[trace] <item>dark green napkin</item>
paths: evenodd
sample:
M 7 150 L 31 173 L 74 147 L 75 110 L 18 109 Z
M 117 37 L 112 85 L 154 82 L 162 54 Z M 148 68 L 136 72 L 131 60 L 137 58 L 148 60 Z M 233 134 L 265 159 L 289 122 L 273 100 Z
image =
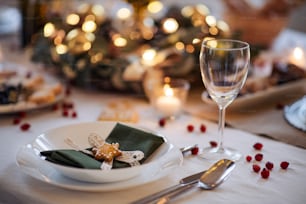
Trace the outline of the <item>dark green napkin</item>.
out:
M 149 157 L 153 154 L 158 147 L 164 143 L 164 139 L 161 137 L 148 132 L 131 127 L 123 124 L 117 123 L 109 135 L 105 140 L 109 143 L 113 143 L 117 142 L 120 146 L 119 149 L 126 151 L 141 150 L 144 154 L 144 158 L 139 162 L 142 163 Z M 100 169 L 101 162 L 96 160 L 89 155 L 83 153 L 79 151 L 71 150 L 63 150 L 53 150 L 45 151 L 41 152 L 41 155 L 46 157 L 46 160 L 59 164 L 75 167 L 81 168 L 96 169 Z M 129 164 L 122 162 L 114 160 L 113 168 L 120 168 L 129 167 Z

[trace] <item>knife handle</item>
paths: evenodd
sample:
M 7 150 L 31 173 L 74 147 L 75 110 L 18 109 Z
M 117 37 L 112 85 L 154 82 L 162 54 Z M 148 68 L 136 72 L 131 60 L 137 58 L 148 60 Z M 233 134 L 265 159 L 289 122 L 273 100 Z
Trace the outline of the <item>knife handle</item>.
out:
M 173 193 L 180 190 L 186 186 L 191 184 L 178 184 L 176 185 L 175 185 L 165 189 L 158 192 L 145 197 L 141 199 L 135 201 L 129 204 L 146 204 L 157 200 L 163 197 Z

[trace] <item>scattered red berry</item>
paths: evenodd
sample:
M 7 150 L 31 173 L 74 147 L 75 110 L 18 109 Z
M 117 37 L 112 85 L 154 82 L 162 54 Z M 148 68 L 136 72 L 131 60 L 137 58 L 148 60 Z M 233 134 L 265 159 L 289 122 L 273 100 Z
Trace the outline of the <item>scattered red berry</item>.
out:
M 259 153 L 255 155 L 255 160 L 258 161 L 262 161 L 263 157 L 263 154 Z
M 71 116 L 74 118 L 78 117 L 77 116 L 77 113 L 75 112 L 73 112 Z
M 67 117 L 68 117 L 68 110 L 63 110 L 62 112 L 62 116 Z
M 190 124 L 186 126 L 188 127 L 187 128 L 188 132 L 193 132 L 194 130 L 194 126 Z
M 160 127 L 164 127 L 166 123 L 166 119 L 165 118 L 161 118 L 159 121 L 159 125 Z
M 26 131 L 30 129 L 31 125 L 28 123 L 23 123 L 20 127 L 20 128 L 22 131 Z
M 289 162 L 285 161 L 283 161 L 280 163 L 280 167 L 283 169 L 287 169 L 289 165 Z
M 13 119 L 13 124 L 16 125 L 20 123 L 21 121 L 21 119 L 20 118 L 17 118 Z
M 277 104 L 276 105 L 276 109 L 278 110 L 282 110 L 284 108 L 284 104 L 279 103 Z
M 267 179 L 268 178 L 270 174 L 269 169 L 268 171 L 265 167 L 261 172 L 261 177 L 265 179 Z
M 254 144 L 253 147 L 253 148 L 257 150 L 261 150 L 263 148 L 263 144 L 258 142 Z
M 215 141 L 211 141 L 209 142 L 211 147 L 217 147 L 218 145 L 219 144 Z
M 253 166 L 253 171 L 257 173 L 261 170 L 261 167 L 259 165 L 255 164 L 253 164 L 252 168 Z
M 206 126 L 203 124 L 201 124 L 200 129 L 201 132 L 204 133 L 206 132 Z
M 249 162 L 251 162 L 252 158 L 252 156 L 248 155 L 246 157 L 246 161 Z
M 195 147 L 191 149 L 192 156 L 193 155 L 197 155 L 199 151 L 199 148 L 197 147 Z
M 265 167 L 269 170 L 272 170 L 274 166 L 274 164 L 273 163 L 268 161 L 265 166 L 267 166 Z

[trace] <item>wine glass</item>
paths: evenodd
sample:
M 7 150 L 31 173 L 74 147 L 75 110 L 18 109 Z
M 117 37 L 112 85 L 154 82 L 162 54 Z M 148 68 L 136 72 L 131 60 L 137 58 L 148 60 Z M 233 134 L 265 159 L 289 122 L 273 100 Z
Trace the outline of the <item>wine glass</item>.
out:
M 241 158 L 241 154 L 237 150 L 223 146 L 223 137 L 225 121 L 225 113 L 226 107 L 230 105 L 235 99 L 246 80 L 248 71 L 248 66 L 250 59 L 250 49 L 248 43 L 236 40 L 226 39 L 213 39 L 209 40 L 204 40 L 202 43 L 200 55 L 200 69 L 203 82 L 210 97 L 217 103 L 219 110 L 219 118 L 218 127 L 219 139 L 217 147 L 204 148 L 199 157 L 211 160 L 218 160 L 224 158 L 230 159 L 236 161 Z

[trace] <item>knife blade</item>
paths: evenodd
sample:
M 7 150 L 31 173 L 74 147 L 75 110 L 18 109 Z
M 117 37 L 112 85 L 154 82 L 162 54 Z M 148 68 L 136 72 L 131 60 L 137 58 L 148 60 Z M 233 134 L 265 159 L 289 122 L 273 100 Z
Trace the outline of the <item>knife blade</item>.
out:
M 190 185 L 197 183 L 202 175 L 205 171 L 200 171 L 202 172 L 199 172 L 181 179 L 178 184 L 175 185 L 150 195 L 143 198 L 135 201 L 129 204 L 146 204 L 157 200 L 164 196 L 175 192 L 181 189 L 183 186 Z

